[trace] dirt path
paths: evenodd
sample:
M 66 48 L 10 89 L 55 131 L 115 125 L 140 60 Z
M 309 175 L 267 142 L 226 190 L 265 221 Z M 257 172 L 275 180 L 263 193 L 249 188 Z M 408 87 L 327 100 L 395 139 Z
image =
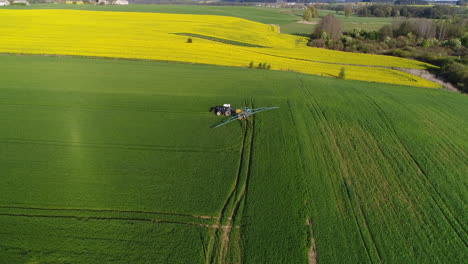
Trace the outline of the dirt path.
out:
M 300 20 L 302 21 L 297 21 L 297 23 L 306 24 L 318 24 L 318 21 L 310 21 Z
M 309 263 L 310 264 L 317 264 L 317 254 L 316 245 L 313 233 L 312 223 L 310 218 L 307 218 L 307 224 L 311 230 L 311 244 L 308 255 Z
M 459 91 L 456 87 L 451 84 L 440 79 L 436 76 L 425 70 L 420 69 L 416 69 L 396 68 L 391 68 L 393 69 L 401 71 L 420 77 L 438 84 L 442 86 L 448 90 L 454 92 L 459 92 Z

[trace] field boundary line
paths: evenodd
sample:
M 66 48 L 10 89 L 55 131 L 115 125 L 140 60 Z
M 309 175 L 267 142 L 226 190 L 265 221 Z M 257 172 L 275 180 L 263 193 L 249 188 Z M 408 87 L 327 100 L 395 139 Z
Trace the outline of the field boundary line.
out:
M 302 58 L 293 57 L 278 55 L 262 52 L 250 50 L 242 49 L 242 50 L 253 53 L 256 53 L 269 56 L 283 58 L 287 59 L 304 61 L 316 63 L 326 64 L 337 65 L 350 66 L 365 67 L 378 68 L 389 69 L 403 72 L 408 73 L 408 72 L 399 69 L 416 69 L 414 68 L 400 68 L 389 66 L 374 65 L 358 64 L 342 63 L 334 62 L 330 62 L 313 60 Z M 416 76 L 415 74 L 409 74 Z
M 0 213 L 0 216 L 22 217 L 39 218 L 63 218 L 67 219 L 86 220 L 108 220 L 129 221 L 133 221 L 148 222 L 166 224 L 174 224 L 194 226 L 210 228 L 216 228 L 213 225 L 197 223 L 189 222 L 184 222 L 164 220 L 152 219 L 148 218 L 128 217 L 113 217 L 91 216 L 85 216 L 63 215 L 54 215 L 32 214 L 22 214 L 4 213 Z
M 173 216 L 190 217 L 200 219 L 218 219 L 218 217 L 210 216 L 193 215 L 189 214 L 174 213 L 160 212 L 149 211 L 129 210 L 104 209 L 99 209 L 77 208 L 56 208 L 34 207 L 11 206 L 0 206 L 0 208 L 9 209 L 20 209 L 29 210 L 52 211 L 75 211 L 94 212 L 98 213 L 102 212 L 121 213 L 128 213 L 145 214 L 164 215 Z
M 205 115 L 207 112 L 185 111 L 180 111 L 158 110 L 152 110 L 141 108 L 134 108 L 112 107 L 103 107 L 93 106 L 63 105 L 56 105 L 34 104 L 28 104 L 8 103 L 0 103 L 0 105 L 13 106 L 33 106 L 47 108 L 55 108 L 76 109 L 99 110 L 110 110 L 127 111 L 132 112 L 161 113 L 176 114 L 180 114 L 187 115 L 185 114 L 201 115 Z
M 104 143 L 88 143 L 68 141 L 54 140 L 46 140 L 26 139 L 4 138 L 0 138 L 0 143 L 32 144 L 41 145 L 65 146 L 78 147 L 96 148 L 107 149 L 125 149 L 140 150 L 159 151 L 186 152 L 225 152 L 232 149 L 234 148 L 230 146 L 223 148 L 184 148 L 168 146 L 147 145 L 139 144 L 128 145 L 126 144 Z

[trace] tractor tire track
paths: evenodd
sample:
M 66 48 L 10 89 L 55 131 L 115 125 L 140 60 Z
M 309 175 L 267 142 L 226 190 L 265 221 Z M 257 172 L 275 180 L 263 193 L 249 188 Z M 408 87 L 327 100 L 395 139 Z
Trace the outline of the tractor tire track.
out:
M 301 86 L 303 90 L 305 97 L 309 103 L 309 110 L 311 114 L 319 117 L 319 115 L 326 125 L 322 125 L 321 128 L 324 132 L 333 137 L 333 141 L 329 140 L 331 144 L 329 145 L 333 146 L 335 152 L 340 156 L 339 158 L 342 162 L 343 158 L 339 149 L 339 148 L 336 142 L 336 137 L 334 136 L 334 132 L 331 131 L 331 127 L 328 125 L 328 121 L 324 114 L 316 107 L 317 103 L 315 100 L 311 99 L 312 95 L 310 93 L 306 88 Z M 367 256 L 369 261 L 373 263 L 369 247 L 361 228 L 359 222 L 358 218 L 356 214 L 351 207 L 351 212 L 360 235 L 362 245 L 363 245 Z M 348 203 L 352 208 L 352 204 L 353 206 L 350 190 L 346 181 L 345 177 L 341 174 L 341 178 L 346 191 L 346 196 Z M 344 173 L 348 174 L 347 164 L 342 163 L 341 166 L 344 170 Z M 302 78 L 301 81 L 302 84 Z
M 241 187 L 241 192 L 238 196 L 234 209 L 231 214 L 228 218 L 229 222 L 228 224 L 231 228 L 227 229 L 225 233 L 222 240 L 224 244 L 221 248 L 222 250 L 220 256 L 219 263 L 223 263 L 226 258 L 230 256 L 229 253 L 231 240 L 234 244 L 235 243 L 240 243 L 240 241 L 233 241 L 231 239 L 232 230 L 232 226 L 235 222 L 240 213 L 241 207 L 245 201 L 249 183 L 251 171 L 251 167 L 253 154 L 253 147 L 255 131 L 255 123 L 253 117 L 251 117 L 250 128 L 251 129 L 250 136 L 250 140 L 248 146 L 248 156 L 245 175 L 245 178 Z M 236 256 L 240 259 L 235 263 L 240 263 L 243 256 Z M 238 248 L 241 247 L 237 244 Z
M 236 177 L 233 186 L 230 191 L 228 196 L 221 209 L 220 214 L 218 218 L 217 224 L 219 227 L 225 219 L 225 214 L 235 194 L 236 194 L 239 183 L 241 176 L 242 168 L 244 160 L 245 149 L 245 145 L 247 136 L 247 127 L 245 127 L 242 136 L 240 149 L 238 169 L 237 168 Z M 205 264 L 214 263 L 215 254 L 212 252 L 216 250 L 219 237 L 219 229 L 216 229 L 210 236 L 210 240 L 208 243 L 205 259 Z
M 241 175 L 242 179 L 239 183 L 239 189 L 236 193 L 235 199 L 232 210 L 228 215 L 228 220 L 227 224 L 228 228 L 223 229 L 220 240 L 220 248 L 216 255 L 217 259 L 215 263 L 223 263 L 234 262 L 230 257 L 236 257 L 231 254 L 231 243 L 240 243 L 240 241 L 232 241 L 232 226 L 240 212 L 239 211 L 242 204 L 245 198 L 245 194 L 247 187 L 248 180 L 250 176 L 250 168 L 252 157 L 252 149 L 254 138 L 254 119 L 255 118 L 251 117 L 251 122 L 246 124 L 246 131 L 248 132 L 250 123 L 250 138 L 243 150 L 247 152 L 243 155 L 245 167 L 244 165 L 241 170 Z M 239 260 L 234 263 L 240 263 L 240 255 Z M 245 136 L 248 137 L 249 135 Z
M 351 207 L 351 209 L 355 222 L 358 227 L 359 232 L 361 240 L 368 258 L 371 263 L 374 263 L 372 255 L 370 251 L 370 246 L 366 240 L 363 229 L 367 230 L 371 239 L 372 248 L 377 252 L 378 262 L 382 263 L 382 258 L 369 227 L 367 219 L 364 215 L 363 210 L 359 201 L 352 193 L 346 181 L 350 179 L 350 175 L 348 166 L 344 160 L 344 156 L 337 142 L 336 134 L 329 124 L 329 121 L 317 102 L 309 91 L 305 87 L 301 86 L 306 98 L 309 102 L 310 109 L 311 113 L 321 117 L 325 124 L 322 128 L 330 136 L 329 140 L 336 154 L 338 154 L 338 158 L 341 162 L 341 166 L 343 169 L 344 175 L 341 175 L 346 192 L 349 205 L 353 208 L 353 199 L 357 204 L 357 208 L 364 223 L 362 228 L 357 215 Z
M 297 137 L 297 141 L 300 153 L 301 153 L 300 157 L 308 157 L 303 147 L 303 145 L 307 144 L 311 145 L 310 141 L 302 138 L 306 138 L 307 135 L 299 136 L 299 122 L 293 112 L 294 107 L 288 99 L 287 102 L 290 118 L 293 124 L 293 127 L 297 129 L 298 136 Z M 308 258 L 309 264 L 318 264 L 318 256 L 317 252 L 316 241 L 314 231 L 312 224 L 311 217 L 307 215 L 306 223 L 311 233 L 310 241 L 311 245 L 308 254 Z M 305 188 L 306 197 L 313 197 L 310 191 L 307 187 L 307 181 L 303 178 L 302 180 L 304 184 Z M 308 174 L 306 167 L 302 159 L 298 161 L 300 163 L 304 176 Z M 298 79 L 299 83 L 299 86 L 304 87 L 303 79 Z M 304 127 L 307 131 L 308 131 L 308 127 Z M 302 140 L 307 142 L 301 142 Z M 301 111 L 296 111 L 299 113 Z
M 233 253 L 231 246 L 235 242 L 237 247 L 240 251 L 240 243 L 239 239 L 232 239 L 233 228 L 236 228 L 236 232 L 239 232 L 240 226 L 233 226 L 241 212 L 240 210 L 245 200 L 246 193 L 250 176 L 250 167 L 252 159 L 252 148 L 254 140 L 254 118 L 252 117 L 246 122 L 242 139 L 238 170 L 234 184 L 221 210 L 218 222 L 220 224 L 220 228 L 216 229 L 209 244 L 209 248 L 205 259 L 205 263 L 224 263 L 231 262 L 240 263 L 242 259 L 242 255 L 241 252 Z
M 395 138 L 397 143 L 404 152 L 405 156 L 414 164 L 417 170 L 419 175 L 423 176 L 425 182 L 429 185 L 431 190 L 426 190 L 429 192 L 427 193 L 436 194 L 436 199 L 433 195 L 429 195 L 441 213 L 445 220 L 451 227 L 465 246 L 468 247 L 468 244 L 466 239 L 467 233 L 463 225 L 460 221 L 451 210 L 450 210 L 441 194 L 429 178 L 423 167 L 419 163 L 403 142 L 399 136 L 396 130 L 392 124 L 393 122 L 389 119 L 380 105 L 379 105 L 367 95 L 364 95 L 371 104 L 373 104 L 378 112 L 385 122 L 387 130 L 391 131 Z M 450 214 L 459 228 L 461 228 L 461 232 L 454 224 L 447 215 L 447 213 Z M 439 203 L 442 203 L 442 207 Z

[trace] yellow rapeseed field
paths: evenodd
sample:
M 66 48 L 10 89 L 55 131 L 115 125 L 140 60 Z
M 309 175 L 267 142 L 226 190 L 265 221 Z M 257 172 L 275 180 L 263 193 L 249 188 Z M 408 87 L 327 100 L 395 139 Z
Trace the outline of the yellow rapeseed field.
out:
M 0 53 L 51 54 L 146 59 L 246 67 L 252 61 L 256 64 L 263 62 L 269 63 L 274 70 L 286 70 L 328 76 L 337 76 L 344 64 L 347 79 L 428 87 L 439 87 L 438 85 L 421 78 L 396 70 L 380 67 L 364 67 L 358 65 L 364 65 L 420 69 L 430 67 L 428 64 L 396 57 L 341 52 L 307 47 L 305 38 L 278 33 L 278 29 L 274 26 L 232 17 L 203 15 L 85 11 L 71 10 L 0 10 Z M 193 43 L 187 43 L 188 37 L 180 34 L 190 34 L 203 37 L 192 37 Z M 235 45 L 212 40 L 213 39 L 239 42 Z M 251 47 L 257 45 L 263 47 Z

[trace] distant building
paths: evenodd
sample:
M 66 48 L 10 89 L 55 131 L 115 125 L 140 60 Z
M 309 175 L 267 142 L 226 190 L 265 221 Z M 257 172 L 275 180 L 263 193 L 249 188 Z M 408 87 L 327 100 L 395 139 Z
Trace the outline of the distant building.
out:
M 457 5 L 459 1 L 453 0 L 431 0 L 426 2 L 428 2 L 428 4 L 439 5 Z
M 10 2 L 7 0 L 0 0 L 0 6 L 6 6 L 10 5 Z
M 28 1 L 24 0 L 17 0 L 13 1 L 13 4 L 21 4 L 29 6 L 30 4 Z
M 126 0 L 117 0 L 112 4 L 119 5 L 127 5 L 130 3 Z

